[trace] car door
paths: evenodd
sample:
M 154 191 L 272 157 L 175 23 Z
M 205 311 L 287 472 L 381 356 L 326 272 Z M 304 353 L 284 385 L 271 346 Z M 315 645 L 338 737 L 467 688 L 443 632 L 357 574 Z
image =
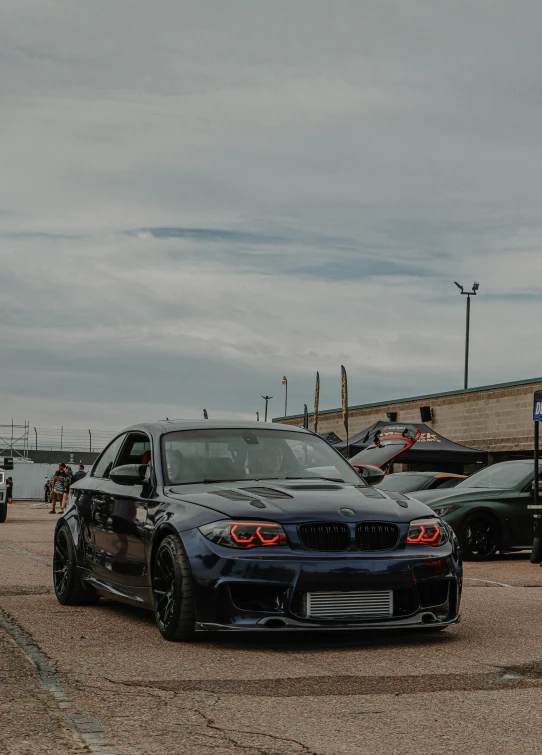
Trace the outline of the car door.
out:
M 143 432 L 131 432 L 126 435 L 114 463 L 114 467 L 129 464 L 147 465 L 148 482 L 144 484 L 126 486 L 115 483 L 109 476 L 110 470 L 96 493 L 97 505 L 104 513 L 95 529 L 96 547 L 96 572 L 110 581 L 129 587 L 136 588 L 146 587 L 148 582 L 146 555 L 147 539 L 147 497 L 150 487 L 151 463 L 151 439 Z
M 511 532 L 513 533 L 514 539 L 511 545 L 516 546 L 523 546 L 532 547 L 534 536 L 534 522 L 533 518 L 534 510 L 529 508 L 534 502 L 533 480 L 529 479 L 528 483 L 523 485 L 515 500 L 510 502 L 511 515 L 509 524 Z

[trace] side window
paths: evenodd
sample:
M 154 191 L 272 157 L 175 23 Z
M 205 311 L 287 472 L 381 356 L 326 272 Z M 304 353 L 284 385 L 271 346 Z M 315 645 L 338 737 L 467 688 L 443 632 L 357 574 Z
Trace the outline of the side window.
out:
M 115 439 L 105 450 L 102 454 L 93 470 L 92 477 L 108 478 L 120 448 L 126 436 L 125 434 Z
M 148 464 L 151 460 L 151 443 L 149 437 L 141 433 L 129 433 L 123 447 L 117 465 L 118 466 L 129 464 Z

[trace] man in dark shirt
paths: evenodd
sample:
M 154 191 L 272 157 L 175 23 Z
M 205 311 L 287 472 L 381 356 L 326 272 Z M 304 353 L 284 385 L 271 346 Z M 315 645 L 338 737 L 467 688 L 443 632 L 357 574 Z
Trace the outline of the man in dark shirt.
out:
M 85 473 L 84 465 L 80 464 L 78 470 L 73 476 L 73 482 L 76 482 L 86 476 L 86 471 Z
M 13 486 L 13 482 L 12 477 L 8 477 L 6 481 L 6 496 L 8 505 L 12 505 Z

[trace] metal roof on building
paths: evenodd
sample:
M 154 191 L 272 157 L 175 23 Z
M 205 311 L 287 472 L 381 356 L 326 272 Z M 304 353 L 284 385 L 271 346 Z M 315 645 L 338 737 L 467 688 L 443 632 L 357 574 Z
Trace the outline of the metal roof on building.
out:
M 443 392 L 389 400 L 357 405 L 353 405 L 349 406 L 349 410 L 364 409 L 430 399 L 440 398 L 448 396 L 461 395 L 491 390 L 537 383 L 542 383 L 542 377 L 489 385 Z M 291 419 L 303 419 L 304 413 L 299 414 L 277 417 L 271 421 L 276 422 Z M 319 416 L 341 412 L 341 407 L 324 410 L 319 410 Z

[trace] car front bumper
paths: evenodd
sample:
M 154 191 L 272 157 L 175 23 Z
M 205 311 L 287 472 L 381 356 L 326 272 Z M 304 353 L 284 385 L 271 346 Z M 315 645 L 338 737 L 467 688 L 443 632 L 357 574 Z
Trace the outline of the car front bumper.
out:
M 240 552 L 210 543 L 197 529 L 182 533 L 191 567 L 196 611 L 196 629 L 201 630 L 268 631 L 309 630 L 398 629 L 402 628 L 425 629 L 453 624 L 458 622 L 462 583 L 462 565 L 455 547 L 451 543 L 437 548 L 419 547 L 360 556 L 359 552 L 338 554 L 286 551 L 276 555 L 263 551 Z M 390 617 L 338 618 L 313 619 L 304 613 L 304 596 L 308 593 L 334 592 L 347 593 L 354 591 L 393 591 L 393 613 Z

